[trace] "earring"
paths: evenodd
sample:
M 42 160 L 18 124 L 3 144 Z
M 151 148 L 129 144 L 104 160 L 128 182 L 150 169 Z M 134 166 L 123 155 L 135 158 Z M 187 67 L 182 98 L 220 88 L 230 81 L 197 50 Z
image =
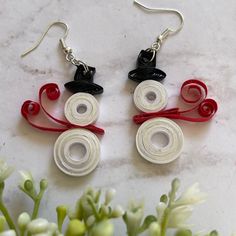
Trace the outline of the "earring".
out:
M 174 9 L 164 8 L 150 8 L 134 0 L 134 4 L 150 12 L 161 12 L 174 13 L 178 16 L 180 20 L 180 24 L 178 28 L 174 30 L 175 29 L 168 28 L 161 33 L 157 38 L 157 39 L 151 46 L 151 47 L 145 50 L 141 50 L 141 51 L 138 56 L 137 63 L 137 69 L 130 71 L 128 75 L 129 79 L 130 79 L 139 83 L 146 80 L 152 80 L 160 82 L 166 77 L 166 73 L 156 68 L 156 56 L 162 45 L 165 39 L 169 38 L 168 37 L 177 33 L 183 28 L 184 22 L 184 18 L 182 14 L 178 11 Z
M 149 48 L 140 52 L 137 61 L 137 69 L 130 71 L 128 75 L 128 78 L 139 83 L 134 92 L 133 100 L 136 107 L 141 113 L 133 117 L 133 121 L 137 124 L 142 124 L 139 128 L 136 135 L 136 146 L 139 153 L 143 158 L 150 162 L 157 164 L 164 164 L 173 161 L 181 155 L 184 143 L 184 136 L 180 126 L 170 119 L 179 119 L 194 122 L 205 122 L 210 120 L 215 114 L 217 110 L 217 103 L 212 99 L 207 98 L 207 87 L 203 82 L 198 79 L 193 79 L 185 81 L 181 88 L 181 98 L 187 103 L 194 106 L 186 110 L 182 110 L 178 108 L 165 109 L 168 103 L 168 95 L 164 86 L 160 82 L 166 77 L 166 73 L 156 68 L 156 56 L 160 49 L 164 40 L 168 37 L 178 32 L 183 28 L 184 18 L 180 12 L 174 9 L 163 8 L 151 8 L 135 1 L 134 3 L 138 6 L 148 11 L 155 12 L 161 12 L 174 13 L 180 18 L 180 24 L 178 28 L 174 30 L 169 28 L 166 29 Z M 166 141 L 165 145 L 157 147 L 152 140 L 156 138 L 160 139 L 161 135 Z M 192 117 L 190 114 L 195 111 L 197 111 L 199 117 Z
M 66 60 L 78 68 L 77 69 L 73 81 L 69 82 L 64 85 L 70 92 L 74 93 L 66 102 L 64 108 L 64 120 L 59 119 L 49 112 L 43 101 L 46 98 L 52 101 L 58 99 L 60 95 L 59 86 L 54 83 L 44 84 L 39 90 L 39 102 L 28 100 L 23 103 L 21 110 L 21 114 L 31 126 L 40 130 L 55 132 L 63 132 L 58 138 L 54 146 L 54 159 L 56 164 L 61 171 L 68 175 L 75 176 L 83 176 L 88 174 L 94 170 L 98 164 L 100 159 L 100 141 L 94 133 L 102 135 L 104 134 L 104 130 L 93 125 L 99 117 L 99 105 L 93 94 L 100 94 L 103 92 L 103 88 L 93 82 L 93 77 L 95 73 L 95 68 L 88 65 L 75 57 L 71 48 L 66 45 L 65 41 L 69 30 L 68 25 L 63 22 L 54 22 L 48 26 L 48 27 L 36 44 L 31 48 L 21 55 L 22 57 L 27 55 L 38 47 L 52 26 L 59 25 L 65 29 L 65 34 L 59 41 L 66 56 Z M 33 121 L 32 116 L 35 116 L 39 114 L 40 108 L 47 117 L 59 126 L 47 127 L 37 124 Z M 81 159 L 75 158 L 72 154 L 72 150 L 76 145 L 83 149 L 84 153 L 83 157 Z

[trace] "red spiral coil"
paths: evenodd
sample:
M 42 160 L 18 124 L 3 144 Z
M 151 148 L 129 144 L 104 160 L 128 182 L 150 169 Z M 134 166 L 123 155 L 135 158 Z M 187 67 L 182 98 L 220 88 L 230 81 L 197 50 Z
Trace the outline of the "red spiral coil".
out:
M 141 124 L 146 121 L 150 119 L 160 117 L 164 117 L 172 119 L 178 119 L 193 122 L 205 122 L 210 120 L 214 116 L 218 109 L 218 106 L 216 101 L 207 97 L 208 91 L 206 84 L 199 80 L 195 79 L 191 79 L 186 81 L 185 81 L 181 87 L 180 94 L 181 98 L 188 104 L 196 104 L 195 106 L 187 110 L 181 110 L 178 108 L 166 109 L 158 112 L 148 113 L 142 113 L 134 116 L 133 121 L 137 124 Z M 191 112 L 196 111 L 198 115 L 197 117 L 190 116 L 186 114 Z
M 104 134 L 104 130 L 100 128 L 93 125 L 82 126 L 74 125 L 65 120 L 61 120 L 55 117 L 47 111 L 43 104 L 42 99 L 43 92 L 44 93 L 46 93 L 48 99 L 53 101 L 58 99 L 60 96 L 60 90 L 57 84 L 53 83 L 49 83 L 42 86 L 39 91 L 39 103 L 29 100 L 25 101 L 23 104 L 21 108 L 21 113 L 22 115 L 27 121 L 30 125 L 38 129 L 45 131 L 59 132 L 63 132 L 69 129 L 74 128 L 84 128 L 89 130 L 94 133 L 96 133 L 102 135 Z M 54 121 L 56 123 L 62 126 L 64 127 L 62 128 L 46 127 L 34 123 L 30 120 L 30 116 L 35 116 L 39 114 L 41 107 L 46 116 L 48 117 Z

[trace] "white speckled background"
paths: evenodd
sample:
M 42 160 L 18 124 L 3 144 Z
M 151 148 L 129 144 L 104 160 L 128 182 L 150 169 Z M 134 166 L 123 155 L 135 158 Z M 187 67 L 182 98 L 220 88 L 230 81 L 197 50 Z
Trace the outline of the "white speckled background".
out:
M 168 39 L 159 54 L 157 63 L 159 68 L 168 73 L 164 83 L 170 96 L 170 103 L 175 103 L 178 98 L 179 89 L 183 81 L 193 76 L 201 77 L 209 87 L 209 95 L 216 99 L 219 104 L 219 111 L 213 121 L 206 124 L 191 124 L 184 122 L 179 122 L 186 138 L 184 150 L 180 158 L 171 164 L 160 166 L 150 164 L 140 158 L 135 148 L 135 135 L 138 127 L 131 122 L 131 116 L 137 112 L 132 102 L 132 94 L 136 84 L 127 80 L 127 73 L 134 68 L 139 50 L 147 48 L 166 27 L 179 24 L 175 16 L 166 14 L 148 14 L 134 7 L 131 0 L 89 0 L 91 1 L 79 0 L 8 1 L 0 0 L 0 26 L 1 30 L 0 41 L 0 75 L 1 80 L 0 93 L 0 155 L 18 170 L 29 169 L 34 173 L 36 180 L 46 176 L 51 184 L 43 203 L 42 216 L 46 216 L 46 211 L 51 220 L 55 220 L 54 208 L 60 203 L 72 204 L 86 185 L 105 188 L 114 187 L 118 190 L 116 203 L 125 204 L 128 197 L 146 198 L 146 212 L 154 212 L 154 206 L 162 192 L 168 191 L 170 181 L 177 175 L 186 187 L 197 180 L 209 196 L 207 203 L 197 207 L 191 220 L 195 225 L 196 230 L 217 228 L 222 235 L 228 235 L 235 230 L 236 207 L 234 203 L 236 196 L 235 182 L 236 178 L 236 149 L 235 140 L 236 124 L 235 120 L 236 112 L 236 46 L 235 42 L 236 12 L 235 0 L 219 1 L 210 0 L 166 1 L 149 0 L 142 1 L 151 6 L 160 7 L 170 7 L 179 9 L 185 15 L 185 26 L 179 34 Z M 59 19 L 69 23 L 70 29 L 67 44 L 73 48 L 76 55 L 89 64 L 96 67 L 95 81 L 103 86 L 105 91 L 99 98 L 101 111 L 98 124 L 106 129 L 106 135 L 101 139 L 102 159 L 98 168 L 91 175 L 81 178 L 73 178 L 66 176 L 57 169 L 53 161 L 53 145 L 58 135 L 44 133 L 32 128 L 21 118 L 20 109 L 23 100 L 36 99 L 39 87 L 48 82 L 57 82 L 63 90 L 63 84 L 73 78 L 75 68 L 66 62 L 57 41 L 63 32 L 58 26 L 52 29 L 43 43 L 36 51 L 22 59 L 19 55 L 35 42 L 49 23 Z M 28 209 L 32 205 L 15 188 L 19 177 L 16 172 L 9 181 L 5 197 L 8 204 L 16 216 L 23 209 Z M 118 235 L 124 235 L 124 229 L 117 223 Z

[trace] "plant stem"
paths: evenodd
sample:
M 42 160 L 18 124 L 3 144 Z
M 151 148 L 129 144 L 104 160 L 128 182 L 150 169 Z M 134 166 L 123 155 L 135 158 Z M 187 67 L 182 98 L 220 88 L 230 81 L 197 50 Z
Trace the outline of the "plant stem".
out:
M 17 235 L 17 233 L 16 228 L 12 219 L 9 213 L 2 200 L 1 198 L 0 201 L 0 210 L 5 218 L 10 229 L 16 230 L 15 231 Z
M 23 236 L 24 236 L 25 232 L 25 230 L 20 230 L 20 234 L 18 235 Z
M 101 220 L 100 219 L 100 217 L 98 213 L 95 205 L 93 201 L 93 199 L 92 201 L 89 197 L 88 200 L 88 202 L 91 207 L 93 211 L 93 213 L 97 221 Z
M 42 198 L 45 191 L 45 189 L 41 189 L 37 197 L 35 198 L 34 199 L 34 207 L 33 212 L 31 218 L 32 220 L 37 218 L 40 205 L 41 201 Z
M 163 219 L 161 225 L 161 236 L 166 236 L 167 225 L 168 223 L 169 217 L 169 213 L 170 211 L 168 207 L 165 209 L 165 211 L 163 217 Z

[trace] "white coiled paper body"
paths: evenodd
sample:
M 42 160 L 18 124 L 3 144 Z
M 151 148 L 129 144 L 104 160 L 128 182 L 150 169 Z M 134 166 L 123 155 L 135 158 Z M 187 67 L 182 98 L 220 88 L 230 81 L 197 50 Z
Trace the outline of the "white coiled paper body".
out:
M 66 103 L 64 109 L 64 113 L 67 120 L 72 124 L 77 125 L 84 126 L 95 123 L 98 118 L 99 114 L 99 108 L 98 103 L 94 96 L 91 95 L 87 93 L 77 93 L 73 95 L 66 101 Z
M 184 142 L 184 137 L 182 131 L 178 125 L 170 119 L 164 118 L 155 118 L 147 121 L 142 124 L 139 128 L 137 132 L 136 139 L 136 143 L 137 149 L 140 155 L 144 158 L 150 162 L 157 164 L 163 164 L 168 163 L 178 158 L 182 150 Z M 167 140 L 167 145 L 163 147 L 159 147 L 155 145 L 152 141 L 153 136 L 159 134 L 165 135 Z
M 100 144 L 98 139 L 96 135 L 89 131 L 84 129 L 72 129 L 62 133 L 58 138 L 54 146 L 54 159 L 56 164 L 61 171 L 68 175 L 75 176 L 83 176 L 88 174 L 94 170 L 98 164 L 100 159 Z M 77 144 L 82 145 L 85 150 L 84 156 L 80 159 L 76 159 L 72 157 L 71 150 L 72 146 Z
M 144 112 L 157 112 L 165 108 L 167 104 L 168 100 L 168 96 L 166 90 L 162 84 L 156 81 L 152 80 L 146 80 L 139 84 L 135 89 L 133 98 L 135 106 L 141 111 Z

